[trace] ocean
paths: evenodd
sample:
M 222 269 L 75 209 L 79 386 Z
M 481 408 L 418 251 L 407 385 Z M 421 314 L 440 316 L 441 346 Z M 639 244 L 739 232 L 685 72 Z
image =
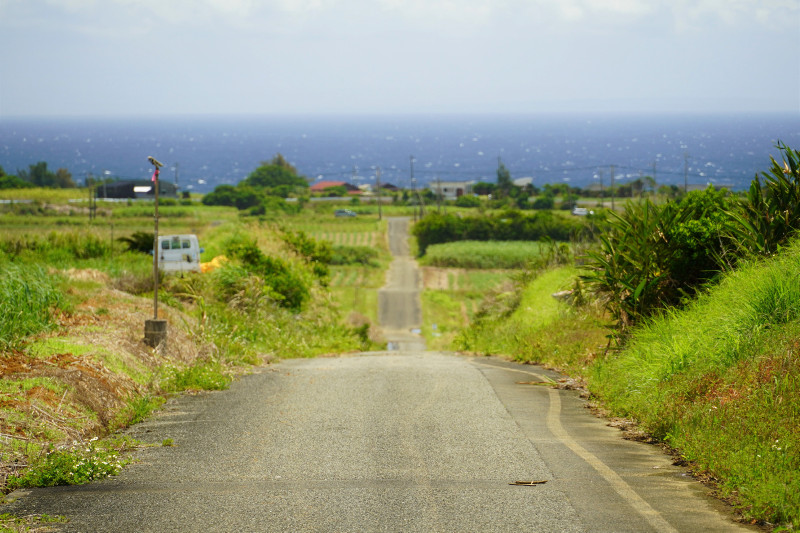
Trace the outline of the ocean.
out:
M 495 180 L 499 159 L 510 171 L 513 179 L 532 178 L 535 185 L 565 182 L 582 188 L 602 179 L 607 185 L 613 168 L 616 180 L 623 181 L 654 174 L 658 184 L 684 184 L 684 172 L 691 185 L 713 184 L 738 190 L 748 187 L 755 173 L 768 169 L 770 155 L 778 157 L 777 141 L 800 150 L 800 113 L 782 114 L 680 115 L 605 114 L 386 116 L 333 116 L 173 117 L 145 119 L 0 118 L 0 164 L 9 175 L 43 160 L 50 169 L 66 168 L 80 185 L 87 176 L 121 179 L 148 179 L 152 169 L 146 158 L 151 155 L 165 164 L 161 179 L 176 180 L 180 189 L 207 193 L 220 184 L 237 184 L 261 163 L 280 153 L 310 180 L 343 180 L 358 184 L 374 182 L 378 166 L 381 170 L 381 182 L 410 187 L 412 174 L 419 186 L 438 180 Z

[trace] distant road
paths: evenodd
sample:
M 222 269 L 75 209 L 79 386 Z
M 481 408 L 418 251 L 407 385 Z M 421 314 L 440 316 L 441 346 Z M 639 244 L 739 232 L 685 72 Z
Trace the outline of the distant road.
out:
M 65 515 L 70 522 L 54 525 L 56 530 L 94 532 L 281 532 L 288 531 L 359 532 L 387 531 L 398 532 L 728 532 L 753 530 L 735 523 L 720 503 L 707 497 L 705 489 L 656 447 L 624 440 L 619 433 L 591 414 L 578 394 L 541 384 L 560 377 L 539 367 L 413 349 L 422 342 L 410 329 L 420 324 L 418 282 L 407 249 L 397 242 L 391 247 L 398 257 L 381 298 L 381 320 L 401 350 L 336 358 L 289 360 L 262 368 L 234 383 L 230 390 L 171 399 L 161 413 L 129 430 L 131 435 L 154 446 L 136 452 L 136 462 L 116 477 L 86 486 L 39 489 L 20 494 L 14 503 L 0 507 L 0 513 Z M 402 235 L 409 221 L 391 220 L 389 234 Z M 175 447 L 159 446 L 166 438 L 174 439 Z
M 421 336 L 413 331 L 420 329 L 422 322 L 422 316 L 420 298 L 421 283 L 419 271 L 416 262 L 410 254 L 408 243 L 408 231 L 410 219 L 405 217 L 388 218 L 388 244 L 394 259 L 387 274 L 386 285 L 378 292 L 378 320 L 391 349 L 405 351 L 420 351 L 425 349 L 425 343 Z

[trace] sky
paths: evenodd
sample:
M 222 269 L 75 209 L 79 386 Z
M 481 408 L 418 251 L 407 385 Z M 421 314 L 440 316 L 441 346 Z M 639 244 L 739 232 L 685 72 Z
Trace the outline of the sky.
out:
M 353 114 L 605 112 L 800 112 L 800 0 L 0 0 L 0 118 L 20 116 L 153 116 L 199 114 Z

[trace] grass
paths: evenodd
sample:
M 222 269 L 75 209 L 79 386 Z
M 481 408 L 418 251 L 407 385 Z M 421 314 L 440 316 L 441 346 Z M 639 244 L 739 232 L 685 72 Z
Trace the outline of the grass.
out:
M 64 523 L 69 522 L 67 518 L 59 515 L 53 516 L 45 514 L 37 515 L 30 515 L 23 517 L 19 517 L 6 513 L 0 514 L 0 533 L 24 533 L 30 531 L 44 531 L 48 530 L 48 524 Z
M 430 350 L 447 350 L 452 348 L 453 341 L 466 323 L 472 320 L 487 292 L 493 290 L 508 280 L 510 272 L 500 270 L 491 271 L 452 269 L 435 269 L 431 267 L 423 267 L 423 278 L 427 280 L 425 289 L 421 295 L 423 319 L 422 333 Z
M 475 241 L 459 241 L 447 243 L 430 245 L 427 249 L 424 257 L 420 259 L 420 263 L 427 266 L 479 269 L 519 269 L 536 260 L 542 255 L 542 244 L 538 242 L 496 241 L 479 242 Z
M 168 369 L 168 375 L 165 381 L 162 385 L 162 389 L 166 392 L 176 392 L 188 390 L 222 390 L 227 389 L 231 381 L 231 377 L 225 371 L 221 364 L 215 361 L 198 361 L 194 365 L 184 368 L 174 368 Z
M 735 499 L 745 514 L 774 523 L 800 523 L 800 404 L 796 401 L 800 393 L 800 283 L 800 245 L 796 245 L 770 262 L 746 266 L 726 278 L 720 285 L 698 299 L 684 312 L 671 312 L 635 330 L 627 346 L 620 353 L 597 364 L 592 373 L 592 388 L 615 413 L 635 418 L 654 435 L 667 441 L 697 466 L 718 480 L 724 494 Z
M 7 486 L 11 489 L 30 487 L 48 487 L 60 485 L 78 485 L 117 474 L 129 460 L 121 457 L 121 450 L 115 448 L 108 442 L 98 442 L 96 438 L 87 443 L 76 443 L 70 446 L 57 449 L 50 449 L 34 458 L 31 464 L 22 472 L 10 475 L 7 480 Z
M 457 293 L 446 291 L 437 291 L 429 290 L 423 292 L 421 296 L 423 319 L 422 334 L 426 341 L 427 350 L 446 350 L 451 348 L 453 340 L 465 322 L 467 310 L 464 305 L 464 301 L 457 297 Z
M 150 414 L 159 408 L 165 401 L 164 397 L 158 396 L 144 395 L 130 400 L 125 408 L 118 413 L 115 426 L 122 428 L 138 423 L 148 418 Z
M 544 271 L 517 291 L 513 285 L 507 284 L 488 298 L 472 323 L 457 336 L 454 344 L 458 349 L 487 354 L 503 355 L 518 361 L 535 362 L 579 374 L 585 374 L 587 366 L 604 345 L 606 331 L 599 316 L 589 309 L 577 308 L 551 295 L 557 292 L 572 288 L 577 271 L 574 267 L 560 267 Z
M 52 311 L 64 306 L 63 295 L 56 285 L 56 280 L 40 266 L 23 267 L 13 264 L 5 264 L 0 275 L 0 305 L 4 309 L 0 316 L 0 348 L 19 348 L 26 337 L 56 327 Z
M 378 289 L 385 284 L 385 261 L 375 266 L 337 266 L 331 267 L 331 279 L 330 288 L 332 296 L 344 315 L 348 316 L 353 313 L 366 317 L 373 323 L 377 323 L 377 313 Z
M 3 216 L 4 235 L 0 239 L 0 301 L 4 311 L 0 316 L 3 378 L 0 387 L 4 400 L 0 413 L 3 433 L 18 437 L 0 443 L 0 461 L 31 465 L 17 477 L 16 486 L 49 483 L 50 476 L 63 482 L 76 482 L 56 472 L 64 465 L 78 465 L 78 454 L 93 467 L 77 477 L 94 478 L 100 465 L 74 451 L 40 460 L 41 451 L 62 443 L 108 432 L 141 421 L 162 403 L 165 394 L 187 390 L 218 390 L 227 387 L 238 368 L 278 357 L 301 357 L 374 348 L 362 326 L 345 322 L 347 315 L 335 301 L 336 292 L 330 292 L 305 259 L 290 249 L 273 225 L 241 220 L 232 210 L 176 206 L 162 211 L 161 229 L 195 224 L 209 258 L 219 254 L 236 234 L 254 238 L 262 252 L 281 259 L 307 284 L 313 300 L 299 310 L 281 309 L 267 294 L 258 275 L 240 279 L 242 294 L 235 294 L 236 305 L 219 295 L 213 274 L 162 278 L 159 315 L 169 317 L 170 339 L 166 348 L 155 351 L 140 347 L 141 329 L 152 299 L 152 258 L 144 253 L 123 252 L 121 243 L 111 240 L 111 219 L 116 237 L 153 226 L 148 205 L 115 207 L 114 214 L 89 223 L 85 218 L 47 210 L 39 214 L 11 214 Z M 343 293 L 344 300 L 364 301 L 367 306 L 383 274 L 380 253 L 377 267 L 369 266 L 361 277 L 365 289 L 357 296 Z M 365 227 L 372 231 L 382 226 L 364 221 L 351 228 L 359 232 Z M 359 271 L 361 267 L 334 267 Z

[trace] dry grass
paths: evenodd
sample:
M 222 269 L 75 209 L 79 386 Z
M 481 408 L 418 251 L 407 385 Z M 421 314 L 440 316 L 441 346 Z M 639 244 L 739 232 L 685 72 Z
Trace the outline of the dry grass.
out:
M 89 270 L 72 270 L 66 273 L 73 279 L 94 281 L 98 284 L 71 313 L 60 315 L 58 331 L 40 335 L 30 340 L 26 350 L 0 354 L 0 453 L 0 487 L 6 475 L 18 470 L 33 447 L 87 439 L 116 429 L 122 421 L 119 417 L 134 399 L 160 392 L 165 367 L 186 367 L 214 355 L 212 346 L 201 344 L 191 332 L 198 328 L 192 319 L 170 307 L 159 306 L 159 317 L 168 321 L 169 340 L 154 350 L 143 342 L 145 319 L 152 318 L 152 302 L 106 286 L 107 275 Z

